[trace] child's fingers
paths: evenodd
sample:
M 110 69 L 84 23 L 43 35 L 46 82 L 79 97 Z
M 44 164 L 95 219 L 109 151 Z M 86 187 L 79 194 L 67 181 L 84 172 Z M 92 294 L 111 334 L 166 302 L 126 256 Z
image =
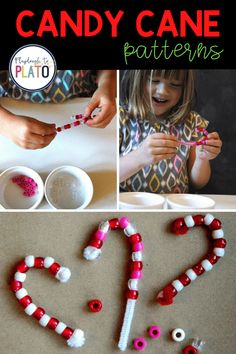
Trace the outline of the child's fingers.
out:
M 34 134 L 44 136 L 48 136 L 52 135 L 56 133 L 56 125 L 54 124 L 49 124 L 42 122 L 37 121 L 32 123 L 31 129 Z
M 222 141 L 219 139 L 207 139 L 205 144 L 208 146 L 219 147 L 221 148 L 222 145 Z
M 218 155 L 221 150 L 220 151 L 220 147 L 206 146 L 205 145 L 203 151 L 216 155 Z
M 173 135 L 161 133 L 153 133 L 152 136 L 152 138 L 156 139 L 167 140 L 178 141 L 177 137 Z
M 208 134 L 207 137 L 208 141 L 210 139 L 220 139 L 219 134 L 216 132 L 212 132 Z

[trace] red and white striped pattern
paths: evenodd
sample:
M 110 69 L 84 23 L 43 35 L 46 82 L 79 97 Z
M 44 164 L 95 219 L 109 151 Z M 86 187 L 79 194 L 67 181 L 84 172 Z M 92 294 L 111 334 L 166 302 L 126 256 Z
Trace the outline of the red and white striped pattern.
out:
M 227 243 L 224 237 L 224 232 L 221 226 L 221 222 L 210 214 L 204 215 L 198 215 L 192 216 L 190 215 L 183 218 L 179 218 L 174 221 L 172 227 L 173 232 L 179 235 L 183 235 L 187 233 L 190 228 L 196 226 L 207 226 L 211 233 L 212 239 L 212 246 L 206 256 L 200 262 L 196 264 L 191 268 L 187 270 L 171 283 L 164 287 L 164 288 L 157 296 L 157 300 L 159 304 L 164 305 L 168 305 L 172 304 L 176 295 L 185 287 L 195 280 L 202 274 L 211 270 L 216 262 L 217 263 L 220 258 L 224 256 L 225 252 L 224 248 L 225 248 Z
M 118 346 L 120 350 L 124 351 L 127 347 L 128 339 L 132 321 L 136 301 L 138 297 L 138 285 L 139 281 L 142 277 L 142 266 L 143 268 L 142 257 L 143 245 L 141 236 L 136 230 L 134 226 L 129 221 L 128 217 L 122 217 L 113 219 L 100 223 L 98 230 L 94 234 L 88 245 L 84 250 L 84 257 L 88 260 L 93 260 L 98 258 L 101 254 L 101 250 L 104 240 L 105 240 L 110 229 L 113 230 L 119 229 L 123 230 L 127 238 L 132 250 L 130 266 L 129 267 L 129 272 L 128 289 L 126 294 L 127 300 L 127 304 L 122 327 L 119 341 Z
M 70 129 L 74 127 L 86 124 L 86 123 L 89 119 L 91 117 L 88 117 L 76 118 L 78 116 L 79 115 L 73 116 L 75 119 L 79 119 L 77 120 L 71 123 L 66 124 L 62 126 L 56 128 L 56 131 L 59 132 Z
M 52 257 L 35 257 L 31 255 L 30 256 L 26 256 L 24 260 L 18 263 L 16 267 L 16 271 L 10 283 L 11 290 L 15 293 L 15 295 L 19 302 L 24 308 L 26 314 L 33 317 L 37 319 L 42 327 L 46 327 L 53 330 L 67 340 L 67 345 L 71 347 L 81 347 L 85 342 L 84 333 L 82 330 L 78 329 L 73 330 L 65 324 L 57 319 L 46 314 L 44 309 L 35 305 L 32 300 L 32 299 L 28 294 L 27 290 L 24 288 L 22 283 L 26 280 L 26 274 L 30 268 L 34 268 L 39 269 L 45 268 L 52 274 L 61 282 L 67 282 L 71 276 L 71 272 L 68 268 L 60 266 Z

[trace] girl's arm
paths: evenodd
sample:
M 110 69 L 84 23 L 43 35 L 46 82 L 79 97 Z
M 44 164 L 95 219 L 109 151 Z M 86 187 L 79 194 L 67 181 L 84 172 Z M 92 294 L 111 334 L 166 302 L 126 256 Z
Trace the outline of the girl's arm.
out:
M 191 147 L 190 152 L 188 164 L 188 169 L 190 180 L 193 186 L 198 189 L 203 188 L 208 182 L 210 178 L 211 174 L 210 160 L 215 159 L 221 151 L 222 143 L 219 136 L 217 132 L 215 132 L 208 134 L 206 145 L 197 146 L 195 147 Z

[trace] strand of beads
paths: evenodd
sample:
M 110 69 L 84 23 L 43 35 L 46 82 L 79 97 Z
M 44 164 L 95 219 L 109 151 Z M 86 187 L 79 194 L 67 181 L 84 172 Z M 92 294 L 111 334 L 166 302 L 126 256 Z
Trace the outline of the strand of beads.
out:
M 142 260 L 142 252 L 144 248 L 143 245 L 141 236 L 136 230 L 127 217 L 122 217 L 113 219 L 100 223 L 98 229 L 93 236 L 88 245 L 84 250 L 84 257 L 88 260 L 93 260 L 98 258 L 101 254 L 101 250 L 104 240 L 105 240 L 110 229 L 113 230 L 119 229 L 123 230 L 125 235 L 126 235 L 132 251 L 131 257 L 131 261 L 129 271 L 128 290 L 126 294 L 127 300 L 126 308 L 125 312 L 119 340 L 118 346 L 121 351 L 125 351 L 127 347 L 128 339 L 131 327 L 136 301 L 138 297 L 138 285 L 139 281 L 142 277 L 142 269 L 143 265 Z
M 74 127 L 75 127 L 86 124 L 86 122 L 91 118 L 89 117 L 85 117 L 82 115 L 74 115 L 76 116 L 71 116 L 75 119 L 77 119 L 74 122 L 66 124 L 60 127 L 58 127 L 57 126 L 56 131 L 59 132 L 70 129 Z
M 43 268 L 47 269 L 50 273 L 54 275 L 56 279 L 63 283 L 68 281 L 71 275 L 71 273 L 69 269 L 65 267 L 61 266 L 51 257 L 35 257 L 31 255 L 30 256 L 26 256 L 24 260 L 18 263 L 16 267 L 16 271 L 10 283 L 10 288 L 14 293 L 19 302 L 24 308 L 25 313 L 30 316 L 32 316 L 37 319 L 42 327 L 46 327 L 53 330 L 60 335 L 66 339 L 68 346 L 75 348 L 81 347 L 85 342 L 84 333 L 82 330 L 78 329 L 73 330 L 65 324 L 57 319 L 46 314 L 44 309 L 36 306 L 33 302 L 26 289 L 24 288 L 22 283 L 26 280 L 26 274 L 30 268 L 42 269 Z
M 203 132 L 203 138 L 199 141 L 193 141 L 187 142 L 189 141 L 184 141 L 180 140 L 179 143 L 183 145 L 193 146 L 204 145 L 207 143 L 207 137 L 209 133 L 208 132 L 205 128 L 202 128 L 198 127 L 194 130 Z
M 187 233 L 189 229 L 195 226 L 207 226 L 211 233 L 212 239 L 212 249 L 210 249 L 208 254 L 206 255 L 204 259 L 199 262 L 179 276 L 176 280 L 164 287 L 164 288 L 157 296 L 157 300 L 159 304 L 164 305 L 169 305 L 173 303 L 175 297 L 183 288 L 187 286 L 192 282 L 199 276 L 206 272 L 210 271 L 220 258 L 224 256 L 225 252 L 224 248 L 225 248 L 227 243 L 224 237 L 224 232 L 221 226 L 221 222 L 210 214 L 204 215 L 187 216 L 183 218 L 179 218 L 174 221 L 172 225 L 172 229 L 175 234 L 179 235 L 183 235 Z

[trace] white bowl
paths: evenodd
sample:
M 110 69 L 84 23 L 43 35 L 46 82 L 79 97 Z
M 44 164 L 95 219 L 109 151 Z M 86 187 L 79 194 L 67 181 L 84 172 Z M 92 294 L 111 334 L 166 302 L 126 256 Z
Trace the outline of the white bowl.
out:
M 83 209 L 87 207 L 91 200 L 93 195 L 93 186 L 92 182 L 90 178 L 85 171 L 77 167 L 73 166 L 62 166 L 53 170 L 48 176 L 45 182 L 45 196 L 50 206 L 55 209 Z
M 44 185 L 42 180 L 39 174 L 35 171 L 30 168 L 23 166 L 16 166 L 7 169 L 0 174 L 0 203 L 2 208 L 7 209 L 34 209 L 38 207 L 42 200 L 44 195 Z M 15 183 L 13 183 L 12 178 L 18 175 L 23 175 L 32 178 L 37 184 L 37 189 L 36 194 L 30 197 L 24 196 L 24 190 Z
M 124 192 L 119 194 L 119 205 L 120 209 L 163 209 L 165 201 L 164 197 L 158 194 L 142 192 Z
M 211 198 L 196 194 L 171 194 L 166 197 L 168 209 L 213 209 L 215 206 L 215 201 Z

